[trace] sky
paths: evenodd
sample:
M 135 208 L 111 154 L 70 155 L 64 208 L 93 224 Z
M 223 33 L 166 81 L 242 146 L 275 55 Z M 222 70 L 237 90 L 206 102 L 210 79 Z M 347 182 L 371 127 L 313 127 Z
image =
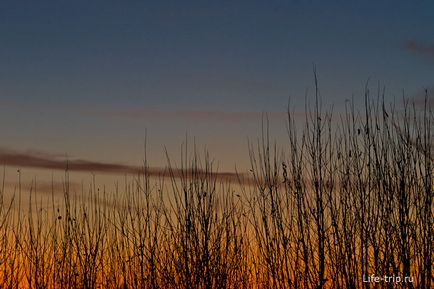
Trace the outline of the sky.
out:
M 378 85 L 385 87 L 387 99 L 419 96 L 424 89 L 434 88 L 434 1 L 157 1 L 75 1 L 1 1 L 0 9 L 0 161 L 13 168 L 29 167 L 29 158 L 40 158 L 49 162 L 67 159 L 88 162 L 139 167 L 143 161 L 145 137 L 149 164 L 155 167 L 163 167 L 166 163 L 165 148 L 174 160 L 179 159 L 181 144 L 187 142 L 209 151 L 220 171 L 244 170 L 249 166 L 247 139 L 253 140 L 260 136 L 262 115 L 269 115 L 271 136 L 285 144 L 285 113 L 289 99 L 293 110 L 302 117 L 306 98 L 314 92 L 313 70 L 316 66 L 322 100 L 339 112 L 347 98 L 361 99 L 366 82 L 375 92 Z M 58 168 L 36 164 L 28 170 L 28 175 L 37 174 L 39 169 L 49 172 Z M 94 167 L 95 172 L 105 172 Z

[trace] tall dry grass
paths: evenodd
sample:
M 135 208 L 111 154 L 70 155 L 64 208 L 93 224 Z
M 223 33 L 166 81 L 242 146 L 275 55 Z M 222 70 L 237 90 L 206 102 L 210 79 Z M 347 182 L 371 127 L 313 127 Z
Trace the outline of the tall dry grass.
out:
M 19 185 L 14 193 L 18 198 L 5 202 L 4 175 L 0 195 L 0 288 L 373 288 L 432 288 L 434 280 L 434 231 L 433 132 L 434 116 L 426 101 L 422 108 L 407 100 L 401 105 L 387 104 L 381 91 L 374 98 L 366 89 L 364 110 L 357 110 L 352 102 L 347 103 L 345 112 L 337 116 L 323 107 L 317 90 L 312 107 L 307 106 L 304 126 L 300 127 L 288 108 L 288 144 L 279 148 L 270 139 L 266 120 L 259 141 L 249 143 L 251 170 L 249 182 L 232 183 L 219 179 L 208 153 L 199 155 L 196 149 L 183 148 L 180 165 L 173 165 L 168 156 L 166 177 L 151 178 L 145 160 L 142 173 L 110 192 L 99 188 L 94 182 L 79 192 L 70 188 L 69 171 L 65 172 L 62 205 L 52 201 L 49 207 L 42 203 L 35 180 L 29 191 L 22 192 Z M 380 276 L 410 277 L 412 282 L 402 283 L 387 282 L 371 283 L 363 282 L 363 276 Z M 21 204 L 24 197 L 30 198 L 28 207 Z

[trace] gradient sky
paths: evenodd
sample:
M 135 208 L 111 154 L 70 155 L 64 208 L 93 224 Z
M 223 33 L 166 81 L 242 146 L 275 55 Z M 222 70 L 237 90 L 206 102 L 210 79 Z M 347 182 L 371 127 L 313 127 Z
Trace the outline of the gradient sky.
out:
M 285 139 L 285 112 L 289 96 L 295 110 L 303 113 L 305 94 L 313 91 L 313 63 L 317 68 L 323 101 L 340 109 L 345 99 L 362 97 L 365 83 L 369 78 L 374 92 L 379 81 L 385 87 L 388 99 L 400 98 L 404 89 L 409 98 L 434 85 L 434 1 L 161 1 L 75 1 L 2 1 L 0 5 L 0 149 L 36 154 L 35 152 L 103 162 L 113 162 L 136 166 L 142 162 L 145 129 L 147 133 L 150 165 L 161 166 L 164 162 L 164 145 L 175 158 L 187 134 L 191 141 L 194 137 L 200 147 L 206 146 L 222 170 L 233 171 L 236 163 L 243 168 L 248 162 L 247 139 L 259 137 L 262 113 L 267 112 L 271 120 L 271 133 L 278 139 Z

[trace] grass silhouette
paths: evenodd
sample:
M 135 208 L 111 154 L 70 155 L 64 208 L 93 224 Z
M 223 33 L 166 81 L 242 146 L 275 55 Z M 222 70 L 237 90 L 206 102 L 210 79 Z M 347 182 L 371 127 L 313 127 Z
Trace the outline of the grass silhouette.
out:
M 69 186 L 69 172 L 65 171 L 63 203 L 44 207 L 33 191 L 29 192 L 29 207 L 22 207 L 20 198 L 6 203 L 4 179 L 0 195 L 0 288 L 372 288 L 432 288 L 434 280 L 433 135 L 434 114 L 428 105 L 419 106 L 406 100 L 399 109 L 384 102 L 382 94 L 372 98 L 366 89 L 364 110 L 358 111 L 349 101 L 343 114 L 333 118 L 331 111 L 323 111 L 317 90 L 313 108 L 306 108 L 306 119 L 302 129 L 298 129 L 294 118 L 288 108 L 288 146 L 280 153 L 275 145 L 270 143 L 266 120 L 257 144 L 250 143 L 251 181 L 237 184 L 218 178 L 207 152 L 199 157 L 196 148 L 190 156 L 187 147 L 183 149 L 181 165 L 176 168 L 167 157 L 167 178 L 152 177 L 146 161 L 141 172 L 124 188 L 117 187 L 113 192 L 101 191 L 92 183 L 83 199 L 75 197 Z M 365 276 L 394 277 L 393 282 L 363 283 Z

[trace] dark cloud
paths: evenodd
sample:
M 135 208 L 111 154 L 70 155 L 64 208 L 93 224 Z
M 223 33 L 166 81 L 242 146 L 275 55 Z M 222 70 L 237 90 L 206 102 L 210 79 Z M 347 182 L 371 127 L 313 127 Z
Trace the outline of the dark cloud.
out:
M 54 155 L 40 152 L 34 153 L 28 151 L 26 152 L 18 152 L 8 149 L 0 149 L 0 165 L 9 166 L 13 166 L 19 168 L 23 167 L 43 169 L 76 171 L 81 172 L 94 172 L 120 174 L 142 174 L 145 172 L 143 167 L 114 163 L 99 162 L 77 159 L 61 159 L 58 155 Z M 145 173 L 155 177 L 164 177 L 171 176 L 176 178 L 185 177 L 190 177 L 192 173 L 188 171 L 184 171 L 179 169 L 172 169 L 151 167 Z M 244 175 L 231 172 L 218 172 L 210 173 L 199 170 L 194 172 L 196 176 L 202 176 L 209 175 L 223 181 L 234 182 L 238 182 L 239 179 L 246 181 L 248 179 Z
M 409 51 L 413 52 L 413 53 L 427 57 L 433 58 L 434 60 L 434 45 L 432 44 L 428 44 L 415 41 L 411 40 L 413 41 L 407 41 L 405 44 L 405 48 Z
M 83 171 L 89 171 L 109 173 L 136 173 L 140 171 L 138 167 L 136 167 L 119 164 L 96 162 L 84 160 L 74 160 L 58 159 L 60 157 L 49 154 L 27 152 L 17 152 L 7 149 L 0 149 L 0 164 L 9 166 L 24 167 L 58 170 Z

